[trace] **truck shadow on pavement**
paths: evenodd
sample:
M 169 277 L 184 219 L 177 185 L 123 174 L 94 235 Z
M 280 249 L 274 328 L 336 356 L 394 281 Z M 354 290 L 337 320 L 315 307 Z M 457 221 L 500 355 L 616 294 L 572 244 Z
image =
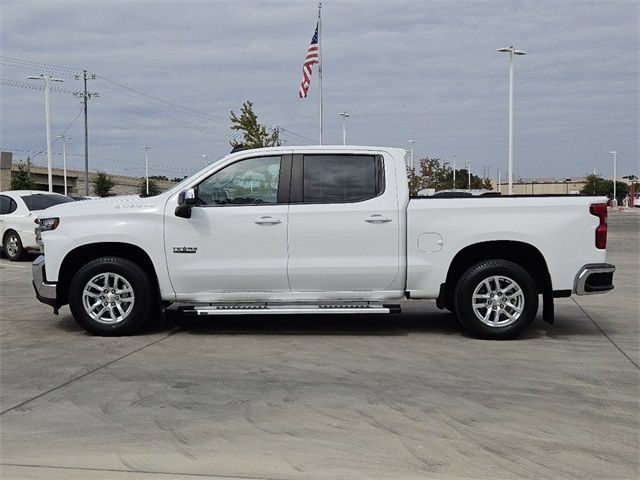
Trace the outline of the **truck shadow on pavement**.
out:
M 418 317 L 413 315 L 318 315 L 288 315 L 228 317 L 215 319 L 184 316 L 168 319 L 167 324 L 176 326 L 183 331 L 197 335 L 210 334 L 241 335 L 336 335 L 373 336 L 391 336 L 430 332 L 448 335 L 461 333 L 461 327 L 454 316 L 448 312 L 434 315 Z
M 219 317 L 199 317 L 172 312 L 162 321 L 152 322 L 136 335 L 148 335 L 166 332 L 177 329 L 182 333 L 197 335 L 302 335 L 371 336 L 400 336 L 419 333 L 449 336 L 457 336 L 473 339 L 464 330 L 454 314 L 445 311 L 420 315 L 413 313 L 382 315 L 272 315 L 268 316 L 250 315 Z M 545 323 L 539 314 L 531 327 L 519 340 L 547 339 L 560 339 L 570 337 L 594 337 L 603 335 L 590 323 L 571 318 L 559 318 L 553 326 Z M 62 314 L 58 325 L 60 329 L 70 333 L 83 331 L 69 314 Z
M 141 330 L 137 335 L 147 335 L 165 332 L 178 328 L 180 332 L 196 335 L 343 335 L 366 336 L 384 336 L 407 335 L 411 333 L 437 333 L 447 335 L 464 335 L 461 325 L 451 313 L 446 312 L 422 316 L 405 314 L 385 315 L 284 315 L 249 315 L 220 317 L 216 318 L 191 316 L 172 312 L 162 321 L 152 322 Z M 82 331 L 70 314 L 62 314 L 58 326 L 62 330 L 70 333 Z

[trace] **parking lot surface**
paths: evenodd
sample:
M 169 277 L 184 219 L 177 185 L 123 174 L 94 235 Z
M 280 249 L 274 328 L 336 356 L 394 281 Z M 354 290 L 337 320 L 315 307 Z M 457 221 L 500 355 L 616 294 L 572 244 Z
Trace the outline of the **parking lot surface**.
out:
M 610 214 L 608 261 L 616 265 L 615 290 L 607 295 L 556 300 L 556 323 L 548 326 L 539 315 L 529 333 L 519 341 L 497 342 L 476 340 L 464 335 L 453 316 L 436 308 L 434 302 L 406 303 L 400 316 L 240 317 L 198 320 L 177 318 L 137 336 L 121 338 L 91 337 L 77 326 L 65 306 L 58 317 L 34 299 L 29 262 L 0 261 L 0 457 L 0 478 L 128 479 L 193 478 L 255 479 L 594 478 L 638 478 L 640 416 L 639 245 L 640 211 Z

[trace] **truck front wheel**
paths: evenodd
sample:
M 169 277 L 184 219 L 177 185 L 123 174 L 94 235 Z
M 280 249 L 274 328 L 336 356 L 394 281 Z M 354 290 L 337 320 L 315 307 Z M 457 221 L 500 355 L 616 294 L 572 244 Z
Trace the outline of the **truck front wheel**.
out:
M 538 308 L 538 295 L 535 283 L 526 270 L 514 263 L 504 260 L 488 260 L 476 264 L 464 273 L 457 285 L 454 296 L 455 310 L 461 322 L 472 335 L 478 338 L 500 340 L 513 339 L 527 330 L 535 318 Z
M 140 329 L 148 319 L 157 301 L 154 289 L 148 274 L 137 264 L 127 259 L 116 257 L 102 257 L 91 261 L 78 270 L 71 282 L 69 289 L 69 304 L 73 317 L 79 325 L 92 334 L 106 336 L 114 336 L 131 334 Z

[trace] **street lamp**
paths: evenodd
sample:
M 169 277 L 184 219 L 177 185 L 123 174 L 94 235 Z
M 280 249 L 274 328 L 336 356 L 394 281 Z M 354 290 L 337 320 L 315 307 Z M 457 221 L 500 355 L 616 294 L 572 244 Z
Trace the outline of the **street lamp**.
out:
M 50 124 L 49 101 L 49 82 L 53 81 L 62 82 L 65 80 L 42 74 L 38 76 L 30 76 L 26 79 L 35 80 L 44 80 L 45 104 L 45 121 L 47 145 L 48 179 L 48 191 L 53 192 L 52 183 L 52 162 L 51 143 Z
M 609 153 L 613 155 L 613 200 L 612 204 L 613 206 L 617 206 L 616 186 L 617 176 L 617 150 L 613 150 L 609 152 Z
M 346 118 L 350 117 L 349 113 L 345 112 L 340 112 L 338 115 L 342 117 L 342 121 L 343 139 L 343 145 L 346 145 Z
M 64 188 L 64 195 L 67 195 L 67 180 L 66 159 L 66 140 L 69 140 L 73 137 L 68 137 L 64 134 L 62 134 L 55 137 L 62 139 L 63 149 L 63 166 Z
M 415 169 L 414 160 L 414 145 L 416 142 L 416 140 L 412 139 L 408 140 L 408 142 L 410 144 L 411 164 L 411 168 Z
M 450 154 L 453 159 L 453 189 L 457 188 L 456 187 L 456 164 L 455 159 L 457 155 L 457 154 L 453 153 L 455 154 Z
M 508 138 L 508 194 L 512 196 L 513 190 L 513 55 L 526 55 L 525 51 L 515 48 L 512 46 L 508 48 L 501 48 L 496 51 L 501 52 L 509 52 L 509 115 Z
M 148 151 L 151 147 L 144 145 L 146 146 L 141 146 L 145 151 L 145 167 L 146 187 L 146 195 L 149 195 L 149 183 L 148 162 Z

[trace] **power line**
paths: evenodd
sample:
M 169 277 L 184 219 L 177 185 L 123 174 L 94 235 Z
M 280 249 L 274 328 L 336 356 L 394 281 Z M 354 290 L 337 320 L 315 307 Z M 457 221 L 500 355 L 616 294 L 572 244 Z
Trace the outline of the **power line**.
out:
M 291 131 L 281 126 L 279 126 L 279 131 L 284 132 L 299 138 L 310 142 L 313 144 L 317 141 L 314 140 L 309 138 Z
M 135 169 L 143 169 L 145 165 L 140 165 L 139 161 L 117 158 L 99 154 L 94 157 L 99 160 L 110 162 L 115 162 L 129 165 L 133 165 Z M 195 170 L 163 164 L 151 163 L 149 165 L 155 169 L 164 171 L 168 171 L 186 173 L 191 173 Z M 29 150 L 25 149 L 0 147 L 4 151 L 18 152 L 24 154 L 33 155 L 29 158 L 33 159 L 38 154 L 43 152 L 41 151 Z M 67 157 L 83 157 L 83 154 L 79 153 L 67 153 Z M 61 156 L 61 153 L 57 152 L 52 152 L 52 155 Z M 42 166 L 46 166 L 46 165 L 33 162 L 34 165 Z
M 189 129 L 194 131 L 236 139 L 242 135 L 238 132 L 222 132 L 218 129 L 208 125 L 204 126 L 188 118 L 194 117 L 201 121 L 212 121 L 228 127 L 230 123 L 228 118 L 196 110 L 140 91 L 100 75 L 95 74 L 96 82 L 101 88 L 109 89 L 115 95 L 99 98 L 98 102 L 129 113 L 134 114 L 158 121 L 167 126 Z M 4 56 L 0 56 L 0 64 L 10 67 L 38 71 L 47 71 L 64 76 L 82 76 L 84 71 L 79 68 L 34 61 Z M 44 86 L 23 81 L 8 79 L 0 79 L 0 85 L 35 90 L 43 90 Z M 312 144 L 316 141 L 280 126 L 280 131 L 287 136 L 296 138 Z M 50 87 L 51 92 L 67 94 L 83 95 L 83 92 L 62 87 Z M 169 114 L 163 111 L 168 107 L 173 110 Z M 146 108 L 138 104 L 147 105 L 153 108 Z M 140 103 L 133 105 L 132 101 Z
M 1 78 L 0 81 L 0 85 L 9 87 L 22 88 L 33 90 L 43 91 L 45 87 L 41 84 L 33 83 L 20 80 L 17 80 Z M 77 93 L 77 90 L 73 90 L 68 88 L 56 86 L 49 86 L 49 91 L 58 93 L 71 94 Z
M 235 135 L 221 131 L 211 126 L 205 126 L 156 112 L 109 97 L 101 97 L 95 100 L 98 102 L 129 113 L 134 114 L 158 121 L 164 125 L 189 129 L 203 133 L 221 136 L 234 139 Z
M 82 112 L 81 110 L 76 116 L 62 132 L 61 135 L 67 134 L 66 133 L 77 120 Z M 47 147 L 46 148 L 46 144 L 41 150 L 37 151 L 33 151 L 33 156 L 31 157 L 32 159 L 45 152 Z M 56 144 L 58 141 L 57 135 L 56 138 L 52 143 L 52 146 Z
M 18 68 L 35 71 L 40 71 L 44 70 L 50 73 L 56 73 L 57 75 L 72 76 L 81 72 L 81 69 L 77 69 L 72 67 L 58 65 L 15 58 L 4 56 L 0 56 L 0 64 L 9 67 Z
M 162 103 L 163 104 L 176 108 L 187 113 L 187 114 L 194 115 L 206 120 L 212 120 L 226 125 L 230 124 L 229 118 L 212 115 L 189 108 L 182 105 L 176 104 L 148 94 L 126 86 L 102 76 L 97 75 L 98 78 L 117 86 L 125 90 Z
M 192 130 L 207 134 L 217 135 L 229 138 L 236 138 L 240 135 L 235 132 L 222 132 L 218 129 L 210 126 L 204 126 L 188 120 L 185 120 L 152 110 L 146 109 L 112 97 L 95 97 L 97 102 L 134 114 L 140 115 L 152 119 L 160 121 L 164 125 L 183 128 Z M 0 85 L 11 87 L 43 91 L 44 87 L 41 85 L 18 80 L 7 79 L 1 78 Z M 50 91 L 55 93 L 72 94 L 75 96 L 85 97 L 83 92 L 62 87 L 51 86 Z M 92 96 L 97 94 L 91 93 Z M 84 106 L 84 98 L 82 101 Z

